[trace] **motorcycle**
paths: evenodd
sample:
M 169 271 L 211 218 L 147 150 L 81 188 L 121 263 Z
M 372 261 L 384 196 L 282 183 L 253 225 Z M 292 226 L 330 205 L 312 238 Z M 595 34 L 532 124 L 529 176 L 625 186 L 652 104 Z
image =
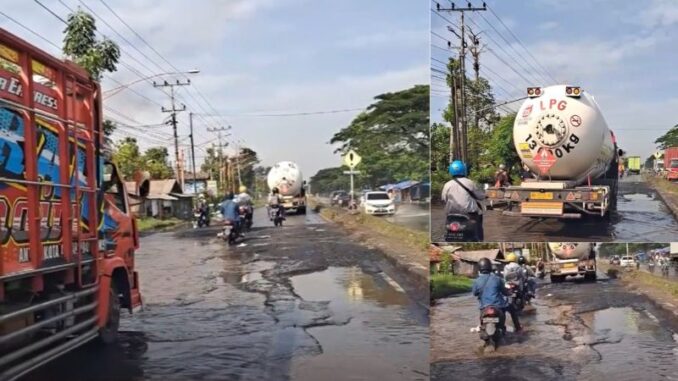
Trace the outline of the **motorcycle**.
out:
M 478 242 L 479 239 L 477 222 L 466 215 L 460 214 L 448 214 L 446 221 L 446 227 L 445 242 Z
M 271 206 L 269 209 L 269 216 L 270 220 L 274 222 L 274 226 L 280 226 L 282 227 L 284 219 L 281 212 L 280 206 Z
M 230 245 L 235 244 L 237 239 L 240 235 L 239 230 L 236 225 L 234 225 L 232 221 L 229 220 L 224 222 L 223 230 L 220 237 Z
M 527 287 L 526 281 L 523 281 L 523 285 L 521 286 L 518 281 L 509 281 L 506 283 L 506 287 L 509 291 L 508 299 L 510 304 L 513 305 L 514 309 L 519 312 L 523 310 L 526 304 L 529 303 L 529 296 L 525 291 Z
M 661 266 L 662 277 L 663 276 L 668 277 L 669 275 L 669 265 L 667 263 L 663 263 Z
M 253 211 L 251 206 L 247 205 L 243 206 L 240 206 L 239 209 L 240 216 L 243 223 L 244 228 L 246 231 L 250 231 L 252 227 L 253 223 Z
M 485 346 L 494 349 L 496 349 L 500 339 L 506 333 L 505 322 L 505 312 L 500 308 L 493 306 L 487 306 L 481 310 L 480 317 L 480 338 L 485 342 Z
M 209 226 L 210 223 L 209 218 L 207 215 L 202 213 L 198 210 L 197 209 L 194 213 L 194 228 L 197 227 Z

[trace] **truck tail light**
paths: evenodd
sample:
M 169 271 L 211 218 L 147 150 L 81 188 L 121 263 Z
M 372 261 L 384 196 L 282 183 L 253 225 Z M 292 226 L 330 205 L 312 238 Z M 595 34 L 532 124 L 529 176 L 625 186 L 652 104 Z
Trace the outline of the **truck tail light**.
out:
M 532 98 L 533 97 L 537 97 L 541 95 L 542 93 L 542 91 L 540 87 L 528 87 L 527 91 L 528 97 Z
M 580 87 L 578 87 L 566 86 L 566 87 L 565 91 L 567 96 L 572 97 L 578 98 L 581 94 L 581 90 Z
M 462 227 L 460 223 L 456 222 L 451 222 L 449 226 L 450 231 L 455 232 L 459 231 L 461 228 Z

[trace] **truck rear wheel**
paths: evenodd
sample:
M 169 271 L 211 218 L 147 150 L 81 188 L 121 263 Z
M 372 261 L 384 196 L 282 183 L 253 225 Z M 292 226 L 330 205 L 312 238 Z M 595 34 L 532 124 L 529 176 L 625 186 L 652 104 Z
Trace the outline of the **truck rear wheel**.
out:
M 596 272 L 586 272 L 584 276 L 585 281 L 595 282 L 597 280 L 597 276 Z
M 108 314 L 106 323 L 104 327 L 100 328 L 99 333 L 99 339 L 102 344 L 111 344 L 117 341 L 120 318 L 120 302 L 117 290 L 114 284 L 112 282 L 109 292 Z
M 551 283 L 560 283 L 564 281 L 565 280 L 565 276 L 559 275 L 551 275 L 550 277 Z

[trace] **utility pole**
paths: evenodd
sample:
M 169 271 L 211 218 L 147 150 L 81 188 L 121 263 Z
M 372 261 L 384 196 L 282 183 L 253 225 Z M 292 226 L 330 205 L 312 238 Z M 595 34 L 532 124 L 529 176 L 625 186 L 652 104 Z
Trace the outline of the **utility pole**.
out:
M 197 195 L 196 176 L 196 169 L 194 144 L 193 125 L 193 113 L 189 111 L 190 140 L 191 150 L 191 158 L 193 177 L 192 175 L 193 193 Z
M 480 88 L 479 75 L 480 65 L 479 60 L 482 49 L 480 46 L 479 34 L 483 32 L 477 34 L 472 31 L 469 26 L 469 32 L 471 36 L 472 45 L 469 50 L 473 58 L 473 68 L 475 75 L 475 85 L 476 89 L 475 94 L 476 96 L 475 109 L 473 110 L 474 114 L 474 125 L 470 128 L 480 129 L 480 124 L 479 126 L 480 118 Z M 472 151 L 474 154 L 474 157 L 478 157 L 475 154 L 477 154 L 477 149 Z M 477 144 L 473 144 L 474 148 L 479 146 Z M 476 163 L 468 163 L 470 165 Z
M 467 145 L 468 141 L 467 130 L 466 109 L 465 88 L 465 78 L 466 74 L 465 65 L 466 46 L 465 35 L 465 25 L 464 12 L 485 11 L 487 10 L 485 2 L 482 7 L 472 7 L 470 1 L 467 8 L 457 8 L 453 2 L 450 8 L 443 8 L 437 3 L 437 11 L 454 12 L 460 12 L 461 16 L 460 35 L 456 35 L 461 39 L 461 45 L 459 57 L 460 65 L 460 74 L 459 85 L 461 94 L 460 95 L 459 104 L 461 111 L 459 117 L 461 124 L 461 135 L 460 139 L 461 147 L 461 160 L 467 163 L 468 157 L 468 149 Z M 448 26 L 448 30 L 456 34 L 457 34 L 455 30 Z
M 224 175 L 223 154 L 223 148 L 229 145 L 226 143 L 222 143 L 222 138 L 226 137 L 231 135 L 229 134 L 222 135 L 222 132 L 230 130 L 232 126 L 224 127 L 223 126 L 216 128 L 207 128 L 207 131 L 212 132 L 216 132 L 218 137 L 219 159 L 219 184 L 218 188 L 220 187 L 225 190 L 223 179 Z
M 157 88 L 162 87 L 170 87 L 171 109 L 166 109 L 165 107 L 161 107 L 161 112 L 167 112 L 171 113 L 171 123 L 173 127 L 174 142 L 175 148 L 175 163 L 177 175 L 177 179 L 181 182 L 183 175 L 180 171 L 178 139 L 177 124 L 176 113 L 180 111 L 185 111 L 186 107 L 183 103 L 180 109 L 176 108 L 175 101 L 175 97 L 174 86 L 185 86 L 190 85 L 190 79 L 185 82 L 181 82 L 178 80 L 174 83 L 169 83 L 165 81 L 161 84 L 157 84 L 154 80 L 153 86 Z

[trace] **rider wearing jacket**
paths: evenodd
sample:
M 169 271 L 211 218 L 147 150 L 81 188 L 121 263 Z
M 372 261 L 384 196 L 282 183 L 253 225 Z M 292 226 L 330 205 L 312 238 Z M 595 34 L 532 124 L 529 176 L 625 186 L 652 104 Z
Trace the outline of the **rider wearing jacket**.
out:
M 483 224 L 483 206 L 481 201 L 485 199 L 485 195 L 483 191 L 479 189 L 475 182 L 467 178 L 467 166 L 461 161 L 457 160 L 450 164 L 448 171 L 453 179 L 447 182 L 443 187 L 441 198 L 446 204 L 446 214 L 460 214 L 465 215 L 476 222 L 477 227 L 478 241 L 484 241 Z
M 473 295 L 477 297 L 479 301 L 481 311 L 488 306 L 493 306 L 502 309 L 510 314 L 516 333 L 522 330 L 517 313 L 509 303 L 506 298 L 507 290 L 503 279 L 492 272 L 492 262 L 487 258 L 481 258 L 478 263 L 480 274 L 478 278 L 474 281 L 472 288 Z

